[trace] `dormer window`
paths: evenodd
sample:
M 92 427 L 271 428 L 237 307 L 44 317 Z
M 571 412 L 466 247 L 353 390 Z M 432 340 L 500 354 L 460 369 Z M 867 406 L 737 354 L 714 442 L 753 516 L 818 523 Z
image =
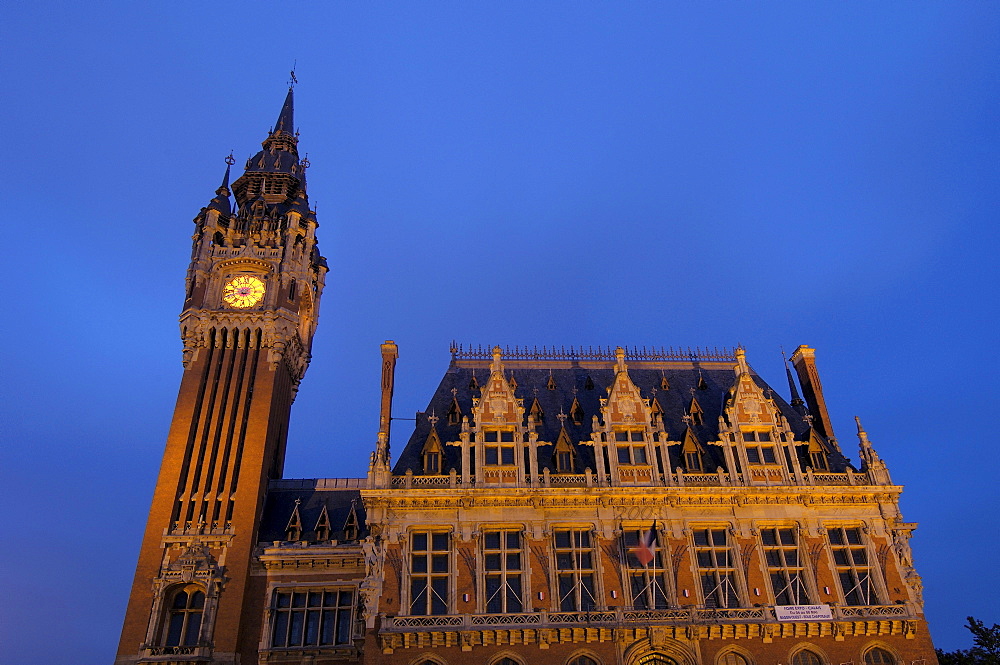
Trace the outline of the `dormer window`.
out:
M 618 464 L 648 464 L 648 459 L 645 445 L 617 445 Z
M 573 471 L 572 457 L 572 453 L 568 451 L 561 451 L 556 453 L 555 459 L 557 472 L 562 473 L 567 473 Z
M 644 434 L 641 430 L 634 430 L 630 431 L 615 431 L 615 436 L 618 464 L 648 464 L 648 458 Z
M 356 541 L 359 537 L 359 521 L 354 507 L 352 505 L 352 509 L 345 522 L 343 532 L 344 530 L 344 541 Z
M 451 406 L 447 414 L 447 420 L 448 424 L 453 426 L 461 423 L 462 413 L 459 405 L 457 399 L 453 399 Z
M 497 445 L 485 445 L 485 463 L 488 465 L 513 465 L 515 458 L 514 445 L 505 446 Z
M 760 443 L 769 444 L 772 440 L 771 432 L 767 431 L 744 431 L 742 434 L 743 441 L 748 445 L 745 446 L 748 460 L 751 464 L 777 464 L 776 448 L 772 445 L 752 445 Z
M 485 460 L 485 464 L 490 465 L 513 465 L 515 461 L 514 432 L 507 430 L 485 430 L 483 434 Z
M 443 449 L 435 427 L 433 425 L 430 433 L 421 452 L 422 469 L 424 474 L 437 474 L 441 473 Z
M 813 469 L 818 470 L 827 470 L 826 465 L 826 460 L 825 455 L 821 452 L 810 452 L 810 462 Z

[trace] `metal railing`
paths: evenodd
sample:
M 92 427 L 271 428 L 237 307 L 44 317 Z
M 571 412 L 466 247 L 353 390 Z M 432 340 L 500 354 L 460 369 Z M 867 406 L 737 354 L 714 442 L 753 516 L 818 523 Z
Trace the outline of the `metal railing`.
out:
M 382 632 L 404 632 L 416 629 L 439 629 L 443 627 L 453 627 L 459 629 L 514 626 L 553 627 L 602 625 L 609 626 L 672 624 L 765 623 L 779 623 L 771 606 L 744 608 L 687 608 L 639 610 L 617 608 L 603 611 L 553 612 L 546 611 L 502 614 L 461 614 L 437 616 L 383 616 Z M 905 604 L 880 606 L 832 606 L 833 621 L 862 618 L 916 618 Z

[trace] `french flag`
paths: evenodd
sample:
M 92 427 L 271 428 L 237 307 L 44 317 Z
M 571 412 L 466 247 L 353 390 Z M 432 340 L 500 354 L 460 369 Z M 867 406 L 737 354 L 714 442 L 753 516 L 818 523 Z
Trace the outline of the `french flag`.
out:
M 656 531 L 656 524 L 655 520 L 653 524 L 650 528 L 641 538 L 638 545 L 632 551 L 636 558 L 643 566 L 647 566 L 655 557 Z

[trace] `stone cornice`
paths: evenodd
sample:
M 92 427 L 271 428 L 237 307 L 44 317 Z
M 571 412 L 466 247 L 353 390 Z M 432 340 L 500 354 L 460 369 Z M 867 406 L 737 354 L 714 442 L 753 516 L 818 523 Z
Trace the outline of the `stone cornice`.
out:
M 665 506 L 682 508 L 688 506 L 731 505 L 735 506 L 799 504 L 809 506 L 819 505 L 874 504 L 898 501 L 903 488 L 899 486 L 869 486 L 833 487 L 813 486 L 741 487 L 630 487 L 606 488 L 547 488 L 533 489 L 511 488 L 457 489 L 363 489 L 360 494 L 371 507 L 399 508 L 444 509 L 487 507 L 556 507 L 573 508 L 599 505 L 604 507 Z

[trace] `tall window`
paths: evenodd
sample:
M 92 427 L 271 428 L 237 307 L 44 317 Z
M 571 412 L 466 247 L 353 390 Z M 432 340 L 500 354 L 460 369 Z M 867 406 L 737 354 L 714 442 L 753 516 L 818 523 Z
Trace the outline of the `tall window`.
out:
M 636 431 L 617 431 L 614 433 L 615 437 L 618 464 L 647 464 L 648 460 L 644 434 L 642 431 L 634 430 Z
M 410 559 L 410 613 L 414 615 L 439 615 L 446 614 L 448 609 L 448 593 L 450 566 L 450 551 L 449 534 L 440 532 L 413 532 L 411 536 Z
M 822 659 L 815 653 L 807 649 L 803 649 L 792 656 L 790 663 L 793 665 L 822 665 Z
M 718 608 L 739 607 L 739 600 L 736 585 L 736 577 L 735 564 L 729 542 L 727 529 L 699 529 L 694 532 L 695 551 L 706 608 Z
M 591 534 L 589 530 L 557 530 L 554 534 L 556 562 L 558 581 L 560 609 L 564 611 L 589 610 L 596 606 L 596 573 Z
M 666 592 L 666 570 L 663 557 L 658 543 L 654 543 L 654 559 L 646 566 L 642 565 L 636 557 L 634 551 L 645 534 L 646 530 L 625 530 L 622 536 L 622 544 L 625 551 L 625 558 L 626 570 L 629 583 L 633 608 L 638 609 L 663 609 L 668 607 Z
M 761 538 L 770 581 L 776 605 L 797 605 L 808 604 L 809 600 L 804 581 L 804 570 L 800 554 L 795 530 L 791 528 L 767 528 L 761 530 Z
M 598 663 L 593 659 L 587 656 L 579 656 L 571 661 L 568 665 L 598 665 Z
M 277 648 L 316 646 L 331 646 L 351 643 L 352 631 L 352 613 L 355 598 L 353 590 L 309 590 L 305 591 L 279 591 L 274 594 L 272 609 L 274 619 L 271 646 Z
M 515 464 L 514 432 L 510 431 L 504 431 L 488 430 L 483 433 L 485 461 L 486 465 L 511 465 Z
M 426 474 L 438 474 L 440 471 L 440 453 L 436 451 L 431 452 L 425 452 L 423 455 L 423 469 Z
M 770 432 L 760 432 L 746 431 L 741 434 L 746 445 L 745 445 L 748 461 L 752 464 L 777 464 L 777 459 L 774 445 L 771 444 L 772 436 Z
M 170 601 L 164 627 L 163 646 L 197 646 L 205 603 L 205 593 L 197 587 L 189 586 L 176 591 Z
M 847 605 L 873 605 L 879 602 L 872 576 L 866 548 L 863 542 L 860 528 L 830 527 L 827 532 L 841 588 Z
M 483 555 L 485 576 L 486 608 L 487 613 L 517 613 L 523 611 L 523 596 L 522 587 L 523 565 L 522 539 L 519 531 L 488 531 L 483 534 Z
M 885 649 L 879 647 L 875 647 L 866 652 L 864 656 L 864 661 L 866 665 L 895 665 L 896 661 L 895 657 Z
M 718 661 L 719 665 L 749 665 L 749 661 L 743 655 L 733 651 L 731 651 L 724 654 Z

